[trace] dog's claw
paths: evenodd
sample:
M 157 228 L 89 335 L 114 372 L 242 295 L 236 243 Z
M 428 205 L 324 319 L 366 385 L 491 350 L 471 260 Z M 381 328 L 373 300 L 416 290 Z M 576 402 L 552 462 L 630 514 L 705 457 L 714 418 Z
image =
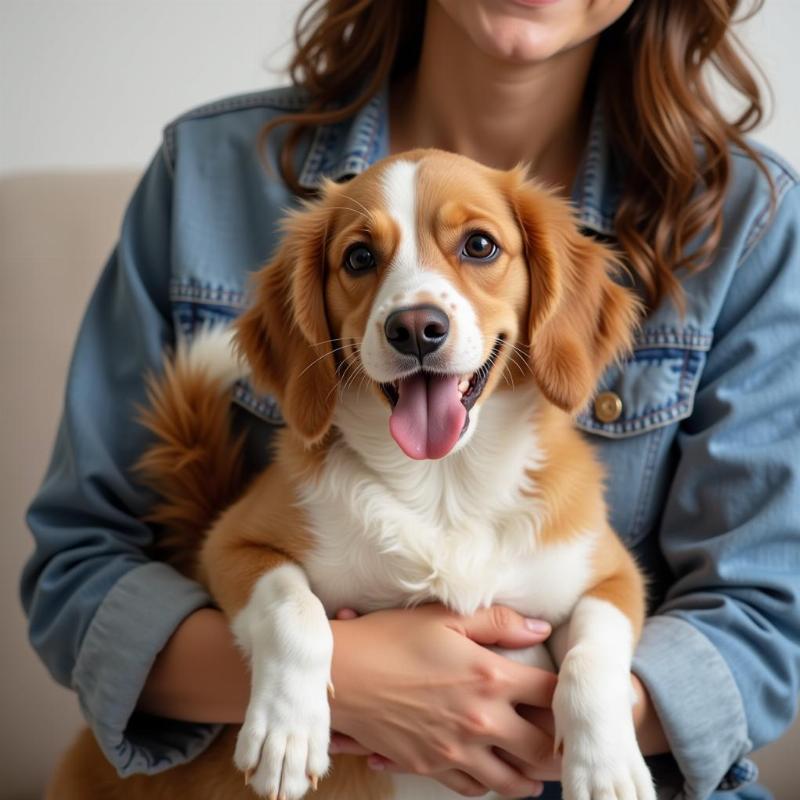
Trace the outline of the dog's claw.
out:
M 315 791 L 318 789 L 319 777 L 314 774 L 310 774 L 308 777 L 312 790 Z
M 253 773 L 253 769 L 248 769 L 244 771 L 244 785 L 247 786 L 249 785 L 252 778 Z
M 335 697 L 335 691 L 332 682 L 328 682 L 327 687 L 328 695 L 332 701 Z

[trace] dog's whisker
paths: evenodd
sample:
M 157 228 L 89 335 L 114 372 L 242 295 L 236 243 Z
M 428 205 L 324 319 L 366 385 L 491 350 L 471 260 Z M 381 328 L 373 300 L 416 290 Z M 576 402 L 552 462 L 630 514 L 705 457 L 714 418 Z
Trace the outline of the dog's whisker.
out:
M 507 368 L 505 366 L 501 374 L 507 385 L 508 385 L 513 389 L 515 388 L 513 378 Z
M 346 391 L 353 382 L 364 373 L 364 377 L 368 377 L 363 369 L 363 365 L 359 362 L 357 358 L 360 354 L 357 347 L 343 360 L 340 365 L 345 367 L 340 373 L 340 383 L 331 390 L 340 389 L 340 393 Z M 326 402 L 330 397 L 331 391 L 326 397 Z
M 372 219 L 373 217 L 373 212 L 369 210 L 366 206 L 354 197 L 348 196 L 346 199 L 359 206 L 363 211 L 364 215 Z M 350 210 L 355 210 L 354 208 Z
M 346 345 L 336 348 L 331 349 L 312 361 L 300 372 L 298 377 L 301 377 L 303 375 L 316 364 L 326 358 L 327 356 L 332 355 L 342 350 L 346 349 Z
M 515 344 L 506 343 L 511 351 L 516 353 L 526 361 L 529 359 L 530 355 L 527 350 L 522 348 Z
M 372 222 L 374 218 L 373 214 L 365 208 L 363 211 L 357 208 L 352 207 L 348 206 L 328 206 L 332 210 L 345 210 L 350 211 L 359 215 L 365 218 L 368 222 Z
M 355 361 L 358 355 L 357 351 L 349 354 L 344 358 L 341 361 L 339 365 L 339 373 L 342 378 Z
M 356 368 L 354 369 L 350 378 L 345 385 L 345 390 L 349 389 L 355 381 L 363 372 L 363 370 L 360 364 L 356 364 Z
M 509 352 L 509 361 L 517 367 L 521 371 L 524 373 L 527 369 L 527 366 L 525 362 L 520 360 L 520 356 L 513 352 Z
M 343 381 L 350 371 L 352 369 L 357 368 L 357 362 L 354 357 L 355 354 L 352 354 L 347 357 L 341 362 L 341 366 L 345 368 L 341 372 L 340 376 Z

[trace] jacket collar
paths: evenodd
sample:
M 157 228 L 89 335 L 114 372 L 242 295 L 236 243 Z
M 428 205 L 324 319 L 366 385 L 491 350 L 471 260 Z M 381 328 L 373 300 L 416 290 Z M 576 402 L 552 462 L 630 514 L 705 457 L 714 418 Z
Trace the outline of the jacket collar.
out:
M 312 190 L 318 188 L 324 178 L 340 181 L 346 180 L 365 170 L 371 165 L 388 154 L 388 92 L 384 90 L 378 93 L 363 106 L 352 119 L 330 125 L 320 126 L 316 129 L 298 179 L 301 187 Z
M 337 181 L 348 180 L 388 154 L 388 91 L 384 89 L 376 95 L 349 120 L 317 128 L 299 174 L 299 185 L 311 190 L 317 188 L 325 177 Z M 610 148 L 601 105 L 596 104 L 592 116 L 586 149 L 572 188 L 571 199 L 580 225 L 584 229 L 606 237 L 614 237 L 613 222 L 620 196 L 620 182 Z

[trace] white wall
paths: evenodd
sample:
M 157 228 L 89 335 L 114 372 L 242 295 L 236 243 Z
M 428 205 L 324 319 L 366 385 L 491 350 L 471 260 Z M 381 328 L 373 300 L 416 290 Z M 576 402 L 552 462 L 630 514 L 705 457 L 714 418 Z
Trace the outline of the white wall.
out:
M 282 78 L 264 65 L 277 69 L 287 61 L 292 22 L 302 0 L 0 0 L 0 172 L 57 168 L 143 167 L 156 147 L 162 126 L 183 110 L 216 97 L 277 84 Z M 769 0 L 761 14 L 742 27 L 743 38 L 750 44 L 776 91 L 777 109 L 773 119 L 758 136 L 796 164 L 800 164 L 800 103 L 796 102 L 796 76 L 800 67 L 796 34 L 800 27 L 800 4 L 795 0 Z
M 0 0 L 0 173 L 30 169 L 143 167 L 157 146 L 163 125 L 188 108 L 222 96 L 276 85 L 284 80 L 274 71 L 285 65 L 291 50 L 292 25 L 301 0 Z

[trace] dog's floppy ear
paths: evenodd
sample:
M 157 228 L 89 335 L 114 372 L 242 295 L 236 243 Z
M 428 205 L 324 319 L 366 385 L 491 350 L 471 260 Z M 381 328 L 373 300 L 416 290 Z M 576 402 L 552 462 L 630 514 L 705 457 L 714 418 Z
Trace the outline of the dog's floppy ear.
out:
M 284 225 L 285 236 L 276 257 L 255 275 L 253 295 L 250 306 L 235 323 L 238 346 L 250 365 L 254 386 L 273 395 L 278 399 L 285 422 L 310 445 L 322 439 L 330 428 L 336 399 L 335 387 L 336 370 L 325 306 L 325 243 L 328 215 L 319 200 L 289 216 Z
M 511 173 L 510 198 L 523 235 L 530 274 L 531 295 L 528 328 L 530 369 L 541 391 L 552 403 L 571 413 L 578 411 L 587 403 L 606 366 L 630 348 L 633 331 L 641 309 L 634 293 L 615 282 L 614 276 L 619 270 L 619 263 L 610 249 L 580 233 L 568 205 L 545 190 L 525 181 L 521 169 Z

